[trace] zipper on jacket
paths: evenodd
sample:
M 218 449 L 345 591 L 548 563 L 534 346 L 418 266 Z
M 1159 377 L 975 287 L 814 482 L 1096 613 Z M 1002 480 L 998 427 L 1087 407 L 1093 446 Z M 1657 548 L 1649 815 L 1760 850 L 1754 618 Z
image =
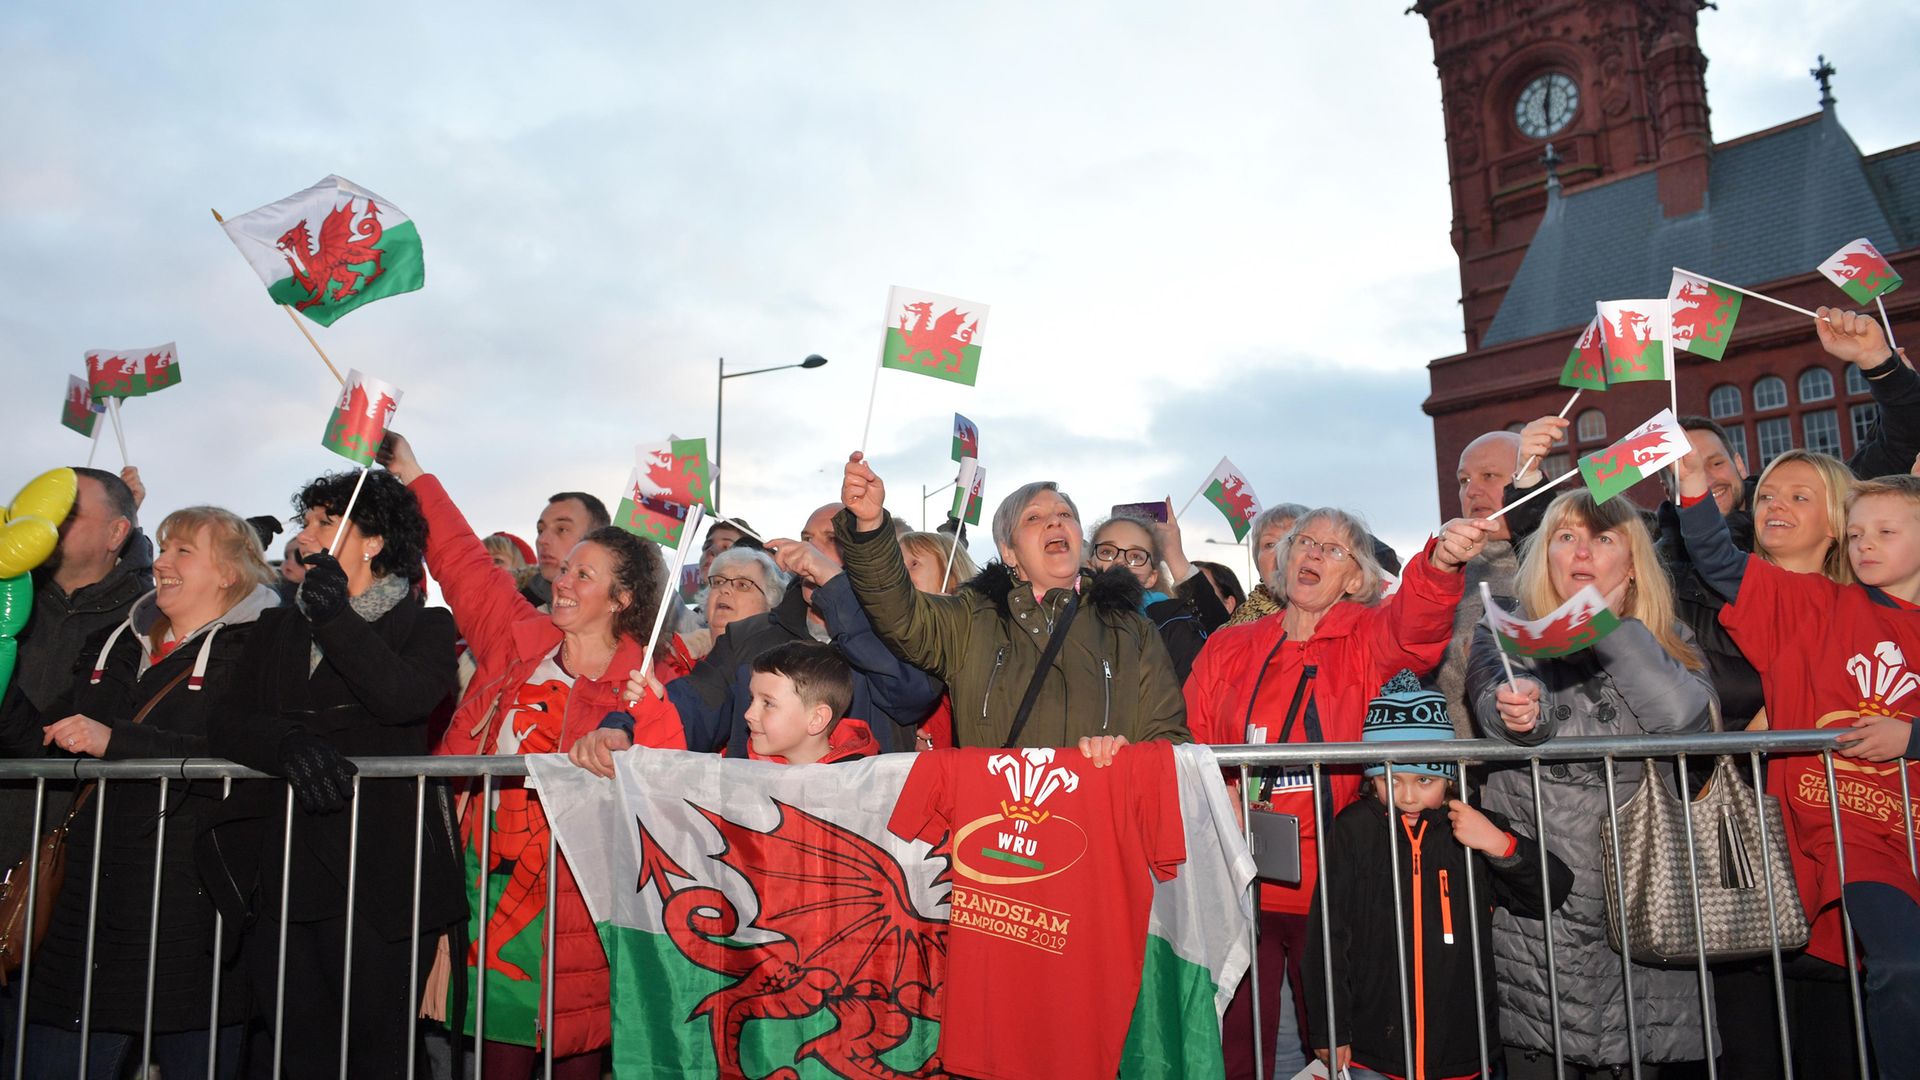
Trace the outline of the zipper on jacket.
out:
M 1102 657 L 1101 663 L 1103 674 L 1103 718 L 1100 730 L 1104 731 L 1108 729 L 1110 717 L 1113 676 L 1110 660 Z
M 1454 945 L 1453 920 L 1450 893 L 1449 875 L 1447 869 L 1440 869 L 1438 873 L 1439 898 L 1441 909 L 1443 936 L 1443 944 Z
M 980 717 L 983 722 L 987 719 L 992 689 L 1003 666 L 1008 648 L 1003 644 L 996 652 L 994 663 L 983 697 L 980 713 Z
M 1424 1013 L 1425 995 L 1423 888 L 1421 860 L 1421 844 L 1428 823 L 1422 818 L 1417 831 L 1402 818 L 1401 824 L 1408 840 L 1411 854 L 1412 934 L 1414 1054 L 1415 1060 L 1407 1063 L 1406 1077 L 1410 1080 L 1424 1080 L 1427 1074 L 1425 1042 L 1426 1028 Z M 1391 807 L 1388 812 L 1398 812 Z

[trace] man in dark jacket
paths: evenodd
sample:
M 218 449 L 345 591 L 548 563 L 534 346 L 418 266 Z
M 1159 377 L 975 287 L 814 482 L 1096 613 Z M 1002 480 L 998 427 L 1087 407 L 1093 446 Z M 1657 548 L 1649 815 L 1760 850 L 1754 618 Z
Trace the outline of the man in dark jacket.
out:
M 799 577 L 799 587 L 789 589 L 780 604 L 767 612 L 731 622 L 708 655 L 700 660 L 688 675 L 665 684 L 665 694 L 681 717 L 689 751 L 724 750 L 730 756 L 747 756 L 746 711 L 751 701 L 750 685 L 753 661 L 767 650 L 792 641 L 823 640 L 833 644 L 854 670 L 854 695 L 847 715 L 865 721 L 882 753 L 912 749 L 911 726 L 927 719 L 945 690 L 940 682 L 897 657 L 876 635 L 842 568 L 832 520 L 842 505 L 835 503 L 817 509 L 803 528 L 800 541 L 776 540 L 768 543 L 782 569 Z M 631 717 L 612 713 L 601 726 L 630 733 Z M 627 742 L 607 749 L 624 749 Z M 591 741 L 607 738 L 596 733 Z

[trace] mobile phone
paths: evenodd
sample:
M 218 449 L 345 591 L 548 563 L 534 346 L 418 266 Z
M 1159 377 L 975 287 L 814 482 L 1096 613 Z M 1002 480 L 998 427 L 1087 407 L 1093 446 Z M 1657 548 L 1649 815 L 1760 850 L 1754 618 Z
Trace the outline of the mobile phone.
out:
M 1168 511 L 1164 501 L 1115 504 L 1111 509 L 1110 516 L 1123 516 L 1140 517 L 1163 523 L 1168 520 Z

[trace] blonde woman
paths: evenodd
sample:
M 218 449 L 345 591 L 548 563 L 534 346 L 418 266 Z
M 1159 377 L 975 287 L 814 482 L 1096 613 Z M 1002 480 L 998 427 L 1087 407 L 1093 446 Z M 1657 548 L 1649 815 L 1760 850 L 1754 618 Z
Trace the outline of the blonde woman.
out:
M 1637 508 L 1624 498 L 1598 504 L 1584 491 L 1557 497 L 1525 545 L 1515 584 L 1522 618 L 1545 616 L 1587 586 L 1596 589 L 1622 623 L 1593 647 L 1562 658 L 1512 659 L 1515 679 L 1506 677 L 1497 645 L 1484 625 L 1476 630 L 1467 677 L 1467 695 L 1483 735 L 1529 746 L 1568 736 L 1673 734 L 1706 730 L 1716 702 L 1703 659 L 1674 611 L 1673 592 Z M 1604 1076 L 1629 1062 L 1625 990 L 1620 957 L 1606 944 L 1604 886 L 1599 839 L 1610 809 L 1601 761 L 1560 762 L 1540 770 L 1545 841 L 1574 870 L 1573 891 L 1551 923 L 1560 1004 L 1561 1042 L 1570 1076 Z M 1494 913 L 1496 971 L 1508 1075 L 1516 1080 L 1553 1075 L 1555 1038 L 1551 1027 L 1545 930 L 1540 921 L 1501 910 Z M 1699 1061 L 1708 1054 L 1695 971 L 1634 967 L 1633 996 L 1642 1062 Z M 1484 803 L 1530 832 L 1536 829 L 1530 770 L 1522 766 L 1493 771 L 1484 785 Z M 1615 764 L 1616 790 L 1624 801 L 1640 779 L 1640 762 L 1621 761 Z
M 213 906 L 194 866 L 193 841 L 219 805 L 219 783 L 172 783 L 162 812 L 157 781 L 118 780 L 87 798 L 68 835 L 68 866 L 78 869 L 63 880 L 45 938 L 34 950 L 24 1076 L 76 1075 L 80 1050 L 81 1002 L 89 950 L 93 962 L 88 1075 L 119 1075 L 118 1062 L 137 1052 L 145 1029 L 150 940 L 157 950 L 152 999 L 153 1058 L 167 1076 L 209 1076 L 208 1033 L 213 996 Z M 59 751 L 110 759 L 207 757 L 209 720 L 240 672 L 239 658 L 259 616 L 280 603 L 256 533 L 243 519 L 221 508 L 193 507 L 170 514 L 158 528 L 153 591 L 133 603 L 127 620 L 82 654 L 93 662 L 70 694 L 70 715 L 45 729 L 45 742 Z M 245 990 L 239 970 L 227 966 L 213 1023 L 221 1027 L 215 1077 L 238 1074 Z M 165 821 L 157 936 L 149 938 L 156 834 Z M 96 813 L 102 813 L 98 905 L 89 923 L 89 881 Z
M 1844 541 L 1847 496 L 1856 482 L 1853 472 L 1841 460 L 1819 452 L 1795 449 L 1775 457 L 1761 474 L 1752 499 L 1755 553 L 1788 571 L 1821 574 L 1844 586 L 1856 580 L 1850 567 Z

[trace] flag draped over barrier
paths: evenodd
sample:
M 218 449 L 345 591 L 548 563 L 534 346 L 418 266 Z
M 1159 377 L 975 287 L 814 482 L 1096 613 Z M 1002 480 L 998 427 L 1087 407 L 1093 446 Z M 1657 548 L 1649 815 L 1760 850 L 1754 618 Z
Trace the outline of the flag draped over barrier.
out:
M 895 837 L 886 826 L 916 757 L 904 753 L 833 765 L 793 766 L 644 748 L 619 754 L 615 781 L 599 779 L 554 754 L 529 757 L 529 772 L 598 929 L 611 967 L 615 1074 L 624 1077 L 769 1073 L 787 1067 L 803 1076 L 860 1075 L 863 1060 L 910 1072 L 935 1055 L 945 974 L 950 868 L 926 843 Z M 1140 993 L 1126 1041 L 1121 1075 L 1147 1077 L 1201 1075 L 1221 1069 L 1219 1019 L 1249 961 L 1252 868 L 1210 749 L 1185 745 L 1174 750 L 1188 857 L 1177 876 L 1155 886 Z M 1008 1002 L 1010 1023 L 1018 1023 L 1028 1004 Z

